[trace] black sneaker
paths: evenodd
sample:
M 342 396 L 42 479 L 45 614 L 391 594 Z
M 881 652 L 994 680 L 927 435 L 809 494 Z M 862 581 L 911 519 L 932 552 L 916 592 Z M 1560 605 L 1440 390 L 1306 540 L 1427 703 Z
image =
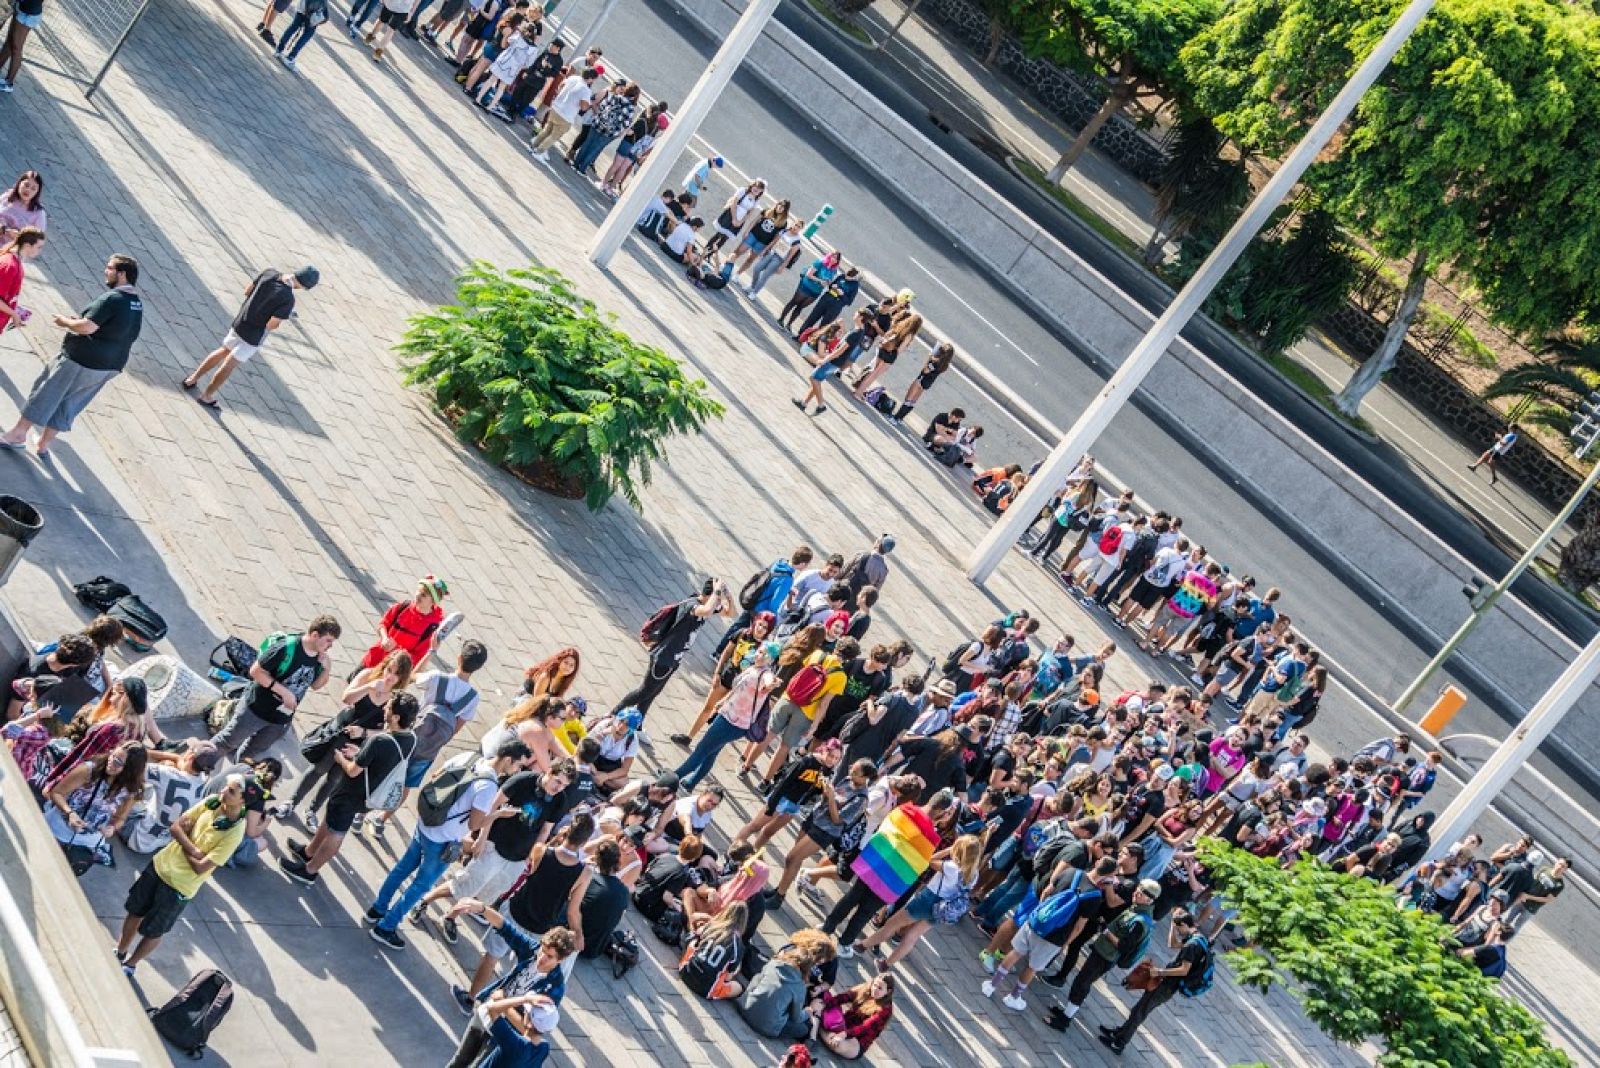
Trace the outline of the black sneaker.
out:
M 380 926 L 374 926 L 370 932 L 371 938 L 385 947 L 394 950 L 400 950 L 405 948 L 405 942 L 396 931 L 390 930 Z
M 1067 973 L 1058 972 L 1042 977 L 1041 981 L 1052 988 L 1061 989 L 1067 985 Z
M 427 923 L 426 905 L 420 904 L 412 909 L 406 916 L 412 924 L 419 927 L 425 927 Z
M 447 917 L 442 921 L 441 928 L 442 936 L 446 942 L 452 945 L 458 943 L 459 933 L 459 929 L 456 920 L 452 917 Z
M 275 48 L 277 44 L 277 40 L 272 31 L 263 25 L 258 30 L 259 36 L 270 46 Z
M 466 990 L 458 986 L 451 985 L 451 994 L 458 1007 L 464 1015 L 471 1016 L 477 1007 L 475 1001 Z
M 365 912 L 364 917 L 367 923 L 377 925 L 384 917 L 385 913 L 374 907 L 369 907 Z
M 309 872 L 304 864 L 288 858 L 280 858 L 280 867 L 286 876 L 306 886 L 314 886 L 319 878 L 318 874 Z
M 691 740 L 690 735 L 683 733 L 676 733 L 669 735 L 669 739 L 681 747 L 686 748 L 690 746 Z
M 1125 1044 L 1119 1042 L 1110 1034 L 1103 1030 L 1097 1036 L 1098 1040 L 1115 1054 L 1120 1056 L 1125 1050 Z
M 306 844 L 294 839 L 289 839 L 286 844 L 286 850 L 303 864 L 307 859 Z

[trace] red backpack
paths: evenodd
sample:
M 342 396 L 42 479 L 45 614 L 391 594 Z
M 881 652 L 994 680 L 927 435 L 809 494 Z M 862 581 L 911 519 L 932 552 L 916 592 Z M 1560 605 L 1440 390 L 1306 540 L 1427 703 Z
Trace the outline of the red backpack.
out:
M 828 674 L 819 663 L 804 665 L 791 679 L 785 691 L 786 698 L 798 706 L 806 706 L 815 701 L 822 692 L 828 679 Z
M 1123 536 L 1123 528 L 1120 524 L 1108 523 L 1098 542 L 1098 548 L 1101 554 L 1108 557 L 1113 556 L 1120 548 Z
M 655 647 L 663 640 L 675 620 L 680 603 L 673 603 L 660 608 L 645 621 L 639 633 L 639 641 L 647 649 Z

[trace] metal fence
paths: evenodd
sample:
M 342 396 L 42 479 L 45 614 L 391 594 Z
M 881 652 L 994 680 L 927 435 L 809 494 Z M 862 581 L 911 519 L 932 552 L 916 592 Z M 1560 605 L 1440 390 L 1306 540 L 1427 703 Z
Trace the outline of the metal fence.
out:
M 92 92 L 149 0 L 47 0 L 41 26 L 32 32 L 26 47 L 32 59 L 54 66 L 69 77 L 84 84 L 87 92 Z M 0 0 L 0 14 L 9 22 L 13 5 L 12 0 Z

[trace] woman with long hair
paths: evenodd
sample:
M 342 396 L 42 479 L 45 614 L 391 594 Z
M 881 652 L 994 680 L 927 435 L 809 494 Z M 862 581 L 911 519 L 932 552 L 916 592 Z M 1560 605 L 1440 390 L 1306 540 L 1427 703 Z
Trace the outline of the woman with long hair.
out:
M 575 681 L 581 667 L 581 657 L 576 647 L 565 647 L 524 671 L 523 693 L 532 697 L 547 695 L 558 697 L 564 696 Z
M 710 720 L 717 705 L 727 696 L 739 674 L 751 666 L 761 648 L 773 634 L 777 623 L 776 617 L 772 612 L 765 611 L 754 614 L 749 624 L 724 645 L 712 670 L 712 684 L 691 728 L 686 734 L 669 736 L 676 743 L 687 747 Z
M 37 170 L 26 170 L 17 178 L 12 187 L 0 196 L 0 240 L 9 241 L 22 229 L 32 227 L 43 232 L 47 230 L 47 214 L 42 203 L 43 178 Z
M 870 952 L 897 933 L 901 935 L 901 941 L 888 958 L 880 960 L 879 971 L 887 971 L 906 956 L 933 925 L 958 923 L 966 914 L 968 896 L 979 878 L 983 843 L 980 836 L 969 834 L 958 837 L 950 848 L 934 855 L 932 868 L 935 873 L 904 907 L 892 914 L 881 928 L 863 942 L 857 942 L 852 948 L 857 952 Z
M 347 745 L 360 745 L 368 734 L 383 731 L 385 708 L 391 695 L 406 690 L 411 683 L 414 666 L 412 656 L 402 648 L 395 647 L 375 665 L 359 669 L 341 695 L 342 707 L 330 720 L 309 732 L 301 742 L 301 753 L 311 766 L 300 778 L 290 799 L 276 808 L 272 814 L 279 819 L 297 815 L 295 811 L 311 794 L 313 787 L 319 787 L 299 820 L 308 831 L 315 831 L 318 825 L 317 812 L 327 801 L 338 781 L 331 773 L 335 765 L 335 751 Z M 352 827 L 358 826 L 362 820 L 358 817 Z
M 846 780 L 830 791 L 826 791 L 802 815 L 801 834 L 784 858 L 784 866 L 779 883 L 768 895 L 766 902 L 769 908 L 781 903 L 807 860 L 821 852 L 839 850 L 845 832 L 857 823 L 865 811 L 876 765 L 872 760 L 860 759 L 848 769 Z M 809 879 L 802 884 L 815 892 L 816 882 Z M 820 893 L 816 893 L 813 899 L 820 899 Z
M 879 341 L 873 361 L 855 380 L 852 388 L 855 399 L 862 400 L 867 390 L 891 367 L 920 331 L 925 322 L 919 313 L 911 310 L 908 302 L 902 305 L 889 329 Z
M 821 649 L 827 633 L 821 624 L 809 624 L 792 634 L 784 645 L 773 667 L 776 680 L 773 692 L 781 694 L 813 653 Z M 760 757 L 772 740 L 770 734 L 759 741 L 751 741 L 747 747 L 739 771 L 740 776 L 749 774 Z
M 892 1019 L 894 983 L 892 975 L 881 974 L 868 981 L 839 992 L 826 991 L 822 994 L 817 1007 L 818 1038 L 836 1056 L 843 1060 L 858 1060 L 882 1033 Z
M 566 702 L 552 694 L 525 697 L 507 713 L 500 723 L 486 732 L 481 741 L 481 747 L 485 757 L 492 757 L 502 744 L 514 737 L 529 747 L 535 765 L 540 772 L 545 772 L 567 755 L 556 734 L 566 714 Z
M 954 347 L 948 342 L 941 341 L 934 347 L 915 380 L 908 386 L 902 403 L 894 413 L 893 418 L 895 422 L 902 422 L 926 390 L 932 387 L 937 380 L 952 365 L 954 354 Z
M 715 221 L 716 232 L 706 243 L 705 251 L 708 256 L 720 249 L 725 242 L 738 236 L 744 231 L 746 222 L 750 221 L 767 189 L 764 179 L 757 178 L 742 190 L 735 191 L 725 203 Z
M 708 1000 L 721 1000 L 739 997 L 743 993 L 744 985 L 741 979 L 741 966 L 745 953 L 744 933 L 749 917 L 749 907 L 743 900 L 735 900 L 715 914 L 697 917 L 677 968 L 678 974 L 685 984 L 699 996 Z
M 1068 533 L 1076 529 L 1080 535 L 1078 541 L 1068 555 L 1075 556 L 1087 538 L 1088 517 L 1098 499 L 1099 487 L 1095 478 L 1086 479 L 1073 496 L 1063 498 L 1054 511 L 1047 531 L 1028 554 L 1035 560 L 1043 564 L 1058 549 Z
M 36 785 L 47 795 L 70 772 L 128 741 L 159 743 L 162 739 L 158 730 L 151 738 L 153 727 L 147 712 L 148 690 L 143 678 L 134 677 L 115 681 L 94 705 L 82 708 L 68 725 L 67 736 L 76 743 Z
M 756 261 L 789 225 L 790 201 L 783 198 L 761 213 L 746 233 L 738 249 L 732 257 L 733 273 L 737 275 L 751 269 Z
M 89 760 L 81 762 L 64 775 L 54 780 L 46 793 L 46 821 L 63 850 L 75 844 L 98 848 L 100 839 L 108 840 L 119 832 L 135 803 L 142 797 L 148 757 L 145 746 L 137 740 L 123 742 Z
M 26 262 L 35 258 L 42 250 L 45 239 L 44 231 L 30 226 L 17 231 L 0 249 L 0 333 L 11 327 L 25 325 L 30 313 L 17 304 L 24 280 Z
M 767 642 L 757 648 L 753 663 L 739 674 L 715 710 L 716 714 L 705 734 L 676 771 L 680 778 L 680 789 L 691 789 L 709 773 L 722 749 L 748 734 L 758 712 L 770 700 L 778 685 L 777 676 L 771 666 L 779 655 L 777 642 Z

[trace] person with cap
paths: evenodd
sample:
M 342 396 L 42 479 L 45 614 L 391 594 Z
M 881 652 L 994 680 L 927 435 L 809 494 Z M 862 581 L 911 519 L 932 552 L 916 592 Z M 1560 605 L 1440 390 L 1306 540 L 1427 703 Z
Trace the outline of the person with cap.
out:
M 618 700 L 615 708 L 635 708 L 642 718 L 647 716 L 653 703 L 674 675 L 697 634 L 707 619 L 714 615 L 730 618 L 734 615 L 734 601 L 721 579 L 712 578 L 705 581 L 698 595 L 661 608 L 646 622 L 641 634 L 641 641 L 649 651 L 644 678 L 635 688 Z
M 1095 982 L 1115 967 L 1126 969 L 1133 967 L 1146 952 L 1154 926 L 1152 911 L 1154 903 L 1161 893 L 1160 883 L 1153 879 L 1144 879 L 1137 883 L 1132 896 L 1132 907 L 1118 914 L 1090 945 L 1090 951 L 1072 983 L 1066 1002 L 1052 1006 L 1047 1023 L 1057 1030 L 1066 1030 L 1081 1008 Z
M 1122 1025 L 1115 1028 L 1100 1024 L 1098 1039 L 1114 1053 L 1120 1055 L 1149 1014 L 1180 992 L 1194 998 L 1209 988 L 1214 970 L 1214 953 L 1209 940 L 1201 933 L 1194 917 L 1188 910 L 1180 909 L 1173 913 L 1168 938 L 1169 947 L 1178 951 L 1169 966 L 1153 968 L 1152 976 L 1157 980 L 1156 985 L 1145 990 Z
M 711 172 L 725 167 L 725 159 L 720 156 L 709 156 L 697 164 L 683 179 L 683 191 L 698 200 L 707 189 Z
M 214 409 L 218 407 L 217 394 L 237 367 L 250 361 L 265 343 L 269 333 L 278 329 L 295 313 L 295 289 L 309 290 L 318 284 L 321 275 L 315 266 L 307 265 L 291 272 L 275 268 L 266 269 L 253 278 L 245 290 L 245 299 L 218 348 L 205 356 L 201 362 L 182 382 L 184 390 L 194 390 L 207 373 L 212 373 L 211 379 L 196 396 L 197 402 Z
M 951 707 L 959 694 L 958 686 L 950 679 L 939 679 L 925 690 L 919 713 L 906 730 L 907 736 L 928 737 L 946 729 L 951 721 Z
M 857 554 L 848 561 L 838 575 L 837 581 L 846 585 L 850 592 L 850 603 L 854 602 L 863 587 L 870 585 L 881 593 L 891 570 L 885 558 L 896 548 L 896 541 L 892 534 L 884 533 L 879 537 L 871 548 Z
M 179 751 L 149 750 L 143 800 L 134 809 L 122 830 L 123 842 L 131 851 L 142 854 L 153 854 L 173 840 L 171 827 L 201 799 L 209 779 L 220 763 L 221 751 L 207 740 L 189 738 Z
M 131 978 L 138 964 L 149 956 L 176 924 L 184 909 L 216 869 L 227 863 L 245 835 L 245 777 L 232 774 L 220 794 L 192 805 L 171 827 L 171 841 L 154 856 L 131 887 L 125 900 L 125 915 L 115 953 L 125 975 Z
M 386 610 L 378 622 L 376 642 L 368 648 L 359 664 L 360 669 L 378 665 L 397 648 L 410 654 L 413 666 L 420 670 L 433 650 L 444 615 L 442 602 L 449 592 L 447 582 L 429 573 L 419 580 L 413 595 L 408 601 L 397 601 Z
M 489 985 L 474 999 L 458 986 L 450 989 L 459 1009 L 472 1018 L 447 1068 L 465 1068 L 482 1063 L 486 1052 L 493 1048 L 497 1054 L 512 1044 L 505 1028 L 499 1026 L 511 1001 L 525 1008 L 527 1029 L 546 1035 L 553 1032 L 560 1022 L 559 1005 L 565 994 L 566 971 L 561 965 L 579 948 L 576 933 L 564 926 L 554 927 L 536 937 L 479 899 L 464 899 L 451 908 L 450 920 L 459 915 L 471 915 L 481 920 L 504 942 L 516 962 L 509 973 Z M 501 1015 L 496 1017 L 489 1007 L 501 1004 Z M 517 1029 L 525 1040 L 528 1034 L 518 1025 Z

